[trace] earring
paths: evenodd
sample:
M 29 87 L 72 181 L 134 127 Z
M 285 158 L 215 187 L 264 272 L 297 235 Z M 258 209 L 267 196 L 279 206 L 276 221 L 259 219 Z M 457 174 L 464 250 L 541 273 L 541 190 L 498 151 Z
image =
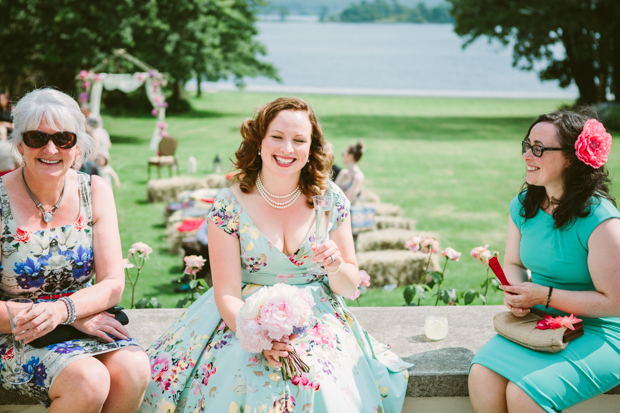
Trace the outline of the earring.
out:
M 24 166 L 25 166 L 25 164 L 24 155 L 21 155 L 21 165 Z
M 259 147 L 258 152 L 259 157 L 261 154 L 261 147 Z

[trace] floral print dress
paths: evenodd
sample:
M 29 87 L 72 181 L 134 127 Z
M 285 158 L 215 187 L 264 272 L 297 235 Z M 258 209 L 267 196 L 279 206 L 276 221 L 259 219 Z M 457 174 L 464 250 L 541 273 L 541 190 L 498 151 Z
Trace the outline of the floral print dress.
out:
M 10 201 L 0 176 L 0 204 L 2 220 L 2 235 L 0 239 L 2 250 L 0 265 L 0 301 L 15 298 L 27 298 L 37 302 L 54 301 L 40 297 L 73 292 L 90 286 L 94 274 L 92 218 L 90 176 L 83 173 L 78 173 L 80 200 L 80 216 L 73 224 L 33 232 L 22 230 L 16 226 L 11 210 Z M 5 378 L 14 368 L 14 354 L 12 334 L 0 334 L 0 384 L 6 388 L 36 399 L 45 406 L 50 406 L 49 390 L 61 371 L 70 363 L 81 358 L 116 350 L 131 345 L 139 345 L 132 339 L 109 343 L 94 337 L 57 343 L 43 348 L 37 348 L 26 344 L 23 369 L 33 374 L 33 378 L 26 384 L 16 385 L 6 382 Z
M 310 244 L 314 239 L 314 229 L 310 232 L 297 252 L 288 257 L 275 247 L 259 230 L 228 189 L 223 189 L 216 199 L 209 218 L 227 233 L 239 240 L 243 287 L 241 296 L 245 299 L 263 287 L 282 282 L 306 289 L 314 298 L 315 304 L 312 328 L 292 342 L 297 352 L 310 367 L 310 371 L 290 381 L 284 381 L 278 368 L 271 368 L 262 354 L 247 353 L 242 350 L 234 333 L 225 325 L 218 312 L 212 289 L 203 294 L 147 351 L 151 361 L 152 379 L 139 412 L 239 412 L 248 413 L 315 412 L 319 413 L 364 412 L 401 413 L 408 382 L 408 368 L 412 365 L 404 362 L 392 352 L 369 336 L 347 309 L 342 298 L 330 290 L 327 277 L 308 275 L 307 270 L 312 266 Z M 329 190 L 336 198 L 336 205 L 330 219 L 330 231 L 340 226 L 349 214 L 349 202 L 339 188 L 330 182 Z

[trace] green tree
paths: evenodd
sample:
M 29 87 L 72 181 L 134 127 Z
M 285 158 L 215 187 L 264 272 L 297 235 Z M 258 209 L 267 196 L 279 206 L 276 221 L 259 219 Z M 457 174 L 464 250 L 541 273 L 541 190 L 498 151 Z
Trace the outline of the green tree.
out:
M 14 95 L 34 86 L 54 85 L 67 92 L 73 91 L 74 79 L 79 70 L 93 67 L 116 48 L 123 48 L 171 77 L 173 88 L 171 103 L 179 99 L 183 84 L 193 76 L 211 81 L 232 77 L 241 85 L 245 76 L 254 77 L 262 75 L 277 79 L 277 71 L 273 66 L 257 58 L 267 51 L 254 37 L 257 33 L 255 16 L 260 0 L 152 0 L 145 2 L 130 0 L 110 0 L 100 3 L 85 2 L 76 0 L 0 0 L 0 82 L 10 87 Z
M 513 44 L 513 66 L 526 70 L 538 70 L 541 80 L 558 80 L 561 87 L 568 87 L 573 81 L 580 92 L 579 102 L 586 104 L 605 101 L 608 92 L 612 92 L 616 97 L 620 96 L 620 18 L 620 3 L 615 0 L 548 0 L 544 1 L 528 0 L 515 1 L 495 0 L 448 0 L 452 5 L 451 12 L 456 22 L 454 31 L 465 39 L 464 48 L 480 37 L 499 40 L 504 46 Z M 560 44 L 565 49 L 565 55 L 558 55 L 557 51 Z

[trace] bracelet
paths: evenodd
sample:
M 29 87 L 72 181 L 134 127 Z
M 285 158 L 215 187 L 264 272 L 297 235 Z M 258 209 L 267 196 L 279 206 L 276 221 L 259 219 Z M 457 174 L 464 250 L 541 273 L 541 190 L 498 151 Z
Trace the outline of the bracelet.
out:
M 341 262 L 336 270 L 337 271 L 330 272 L 332 271 L 328 271 L 330 270 L 326 268 L 328 275 L 333 275 L 339 272 L 341 268 L 343 262 L 341 260 Z
M 550 301 L 553 289 L 553 286 L 549 286 L 549 290 L 546 303 L 545 306 L 546 310 L 548 308 Z
M 68 314 L 68 316 L 65 322 L 61 323 L 63 325 L 69 325 L 73 323 L 76 319 L 76 311 L 74 303 L 72 299 L 68 297 L 62 297 L 57 300 L 64 302 L 67 308 Z

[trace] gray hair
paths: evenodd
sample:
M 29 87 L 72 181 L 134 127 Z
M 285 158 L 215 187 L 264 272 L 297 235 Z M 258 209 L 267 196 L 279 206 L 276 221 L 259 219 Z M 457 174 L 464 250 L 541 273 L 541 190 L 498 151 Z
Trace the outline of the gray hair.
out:
M 95 147 L 95 140 L 85 131 L 85 118 L 76 101 L 65 93 L 49 88 L 32 90 L 19 100 L 12 112 L 14 127 L 10 137 L 15 153 L 19 144 L 23 143 L 23 133 L 32 130 L 36 130 L 43 121 L 54 130 L 61 131 L 75 132 L 77 139 L 77 146 L 79 150 L 79 160 L 83 161 L 89 158 Z

